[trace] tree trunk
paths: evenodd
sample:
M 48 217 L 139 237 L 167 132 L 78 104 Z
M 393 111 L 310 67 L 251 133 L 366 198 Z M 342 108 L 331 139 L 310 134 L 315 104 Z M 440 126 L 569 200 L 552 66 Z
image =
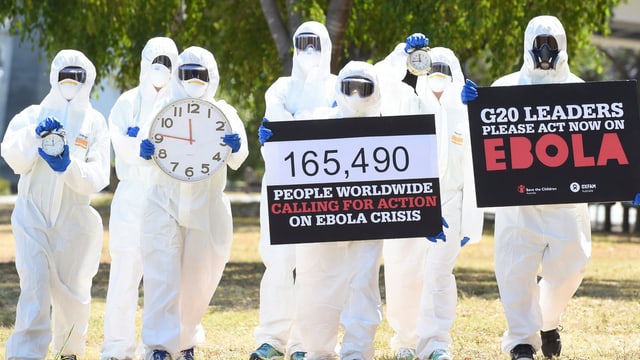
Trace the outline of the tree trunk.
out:
M 330 0 L 326 18 L 327 20 L 327 28 L 332 41 L 332 60 L 331 65 L 332 73 L 337 73 L 340 67 L 340 62 L 342 58 L 344 43 L 344 36 L 346 31 L 348 19 L 350 18 L 353 0 Z
M 276 0 L 260 0 L 261 8 L 273 39 L 278 53 L 278 57 L 282 66 L 283 74 L 290 74 L 292 66 L 292 58 L 290 54 L 291 42 L 291 36 L 279 11 Z
M 299 0 L 289 0 L 286 2 L 287 18 L 286 23 L 278 8 L 277 0 L 260 0 L 261 8 L 277 50 L 279 59 L 283 69 L 283 74 L 290 74 L 292 66 L 292 58 L 290 53 L 291 43 L 291 39 L 293 34 L 302 21 L 302 16 L 299 5 Z M 326 26 L 332 42 L 332 64 L 331 68 L 333 73 L 337 73 L 338 68 L 339 69 L 344 47 L 344 38 L 353 3 L 353 0 L 330 0 L 326 16 Z

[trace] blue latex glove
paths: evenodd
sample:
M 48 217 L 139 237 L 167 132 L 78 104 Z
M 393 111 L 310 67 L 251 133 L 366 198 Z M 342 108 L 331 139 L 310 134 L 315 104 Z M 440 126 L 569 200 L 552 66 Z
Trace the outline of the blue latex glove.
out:
M 406 43 L 404 51 L 407 53 L 414 49 L 420 49 L 425 47 L 429 45 L 429 41 L 424 34 L 420 33 L 415 33 L 406 38 L 405 44 Z
M 137 126 L 133 127 L 128 127 L 127 131 L 127 135 L 130 137 L 136 137 L 139 131 L 139 127 Z
M 475 100 L 478 96 L 477 86 L 474 82 L 469 79 L 467 79 L 461 93 L 461 98 L 463 103 L 466 104 L 471 101 Z
M 640 204 L 640 193 L 639 193 L 637 194 L 636 194 L 634 199 L 631 203 L 631 205 L 635 206 L 639 206 Z
M 63 153 L 57 156 L 52 156 L 45 153 L 42 148 L 38 148 L 39 155 L 45 160 L 54 171 L 59 172 L 65 172 L 70 163 L 69 148 L 65 143 Z
M 438 240 L 443 240 L 441 241 L 446 242 L 446 236 L 444 233 L 444 231 L 441 231 L 441 232 L 434 236 L 428 236 L 427 239 L 432 242 L 436 244 Z M 449 227 L 448 224 L 444 218 L 442 218 L 442 224 L 444 228 L 448 228 Z
M 235 153 L 240 149 L 241 145 L 241 140 L 239 134 L 235 133 L 230 133 L 232 134 L 226 134 L 223 139 L 223 142 L 227 145 L 231 147 L 232 151 L 232 153 Z
M 470 240 L 470 238 L 466 236 L 461 240 L 461 247 L 465 246 Z
M 263 124 L 261 124 L 258 130 L 258 135 L 260 144 L 263 145 L 273 134 L 272 130 L 268 129 L 269 128 L 264 127 L 264 123 L 269 121 L 267 118 L 263 118 Z
M 139 156 L 147 160 L 150 160 L 155 151 L 155 145 L 150 141 L 151 140 L 145 139 L 141 142 L 140 147 L 140 151 Z
M 54 117 L 49 115 L 46 119 L 42 120 L 36 128 L 35 131 L 38 136 L 39 136 L 44 132 L 49 132 L 53 130 L 59 130 L 63 128 L 62 124 Z

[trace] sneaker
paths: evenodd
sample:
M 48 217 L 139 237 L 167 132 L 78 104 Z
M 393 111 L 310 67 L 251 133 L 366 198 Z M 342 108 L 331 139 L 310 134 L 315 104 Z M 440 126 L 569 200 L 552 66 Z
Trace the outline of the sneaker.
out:
M 540 331 L 542 343 L 541 349 L 543 354 L 546 359 L 550 359 L 556 356 L 556 357 L 560 356 L 562 346 L 560 337 L 558 329 L 554 329 L 549 331 Z
M 304 360 L 306 355 L 306 352 L 299 351 L 292 353 L 290 356 L 290 360 Z
M 510 352 L 511 360 L 534 360 L 535 349 L 529 344 L 517 344 Z
M 153 350 L 153 352 L 151 354 L 150 360 L 172 360 L 172 358 L 170 354 L 166 351 L 157 349 L 155 350 Z
M 77 359 L 76 355 L 62 355 L 60 358 L 60 360 L 77 360 Z
M 452 360 L 452 358 L 447 349 L 437 349 L 432 352 L 428 358 L 428 360 Z
M 191 349 L 182 350 L 177 360 L 194 360 L 194 348 L 189 348 Z
M 413 360 L 417 359 L 415 350 L 410 348 L 401 348 L 396 352 L 395 359 L 398 360 Z
M 276 349 L 268 343 L 264 343 L 258 347 L 255 351 L 250 354 L 249 360 L 280 360 L 284 358 L 284 354 Z

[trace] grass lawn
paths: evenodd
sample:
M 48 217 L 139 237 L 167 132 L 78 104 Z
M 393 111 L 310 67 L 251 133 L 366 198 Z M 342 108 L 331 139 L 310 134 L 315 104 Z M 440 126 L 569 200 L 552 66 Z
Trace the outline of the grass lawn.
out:
M 567 309 L 563 319 L 563 359 L 640 359 L 640 239 L 594 233 L 593 255 L 585 280 Z M 203 323 L 207 333 L 207 344 L 195 350 L 198 359 L 248 359 L 248 355 L 255 347 L 252 336 L 258 317 L 259 282 L 264 268 L 257 253 L 258 227 L 256 219 L 242 218 L 236 220 L 233 254 Z M 500 336 L 506 327 L 493 270 L 493 237 L 489 227 L 482 242 L 463 248 L 455 272 L 458 282 L 459 299 L 457 320 L 452 330 L 454 355 L 456 359 L 509 359 L 499 351 Z M 13 262 L 13 242 L 10 225 L 0 225 L 0 272 L 2 279 L 0 286 L 0 358 L 4 358 L 6 340 L 12 330 L 19 287 L 18 279 Z M 105 234 L 102 263 L 94 281 L 92 314 L 86 359 L 99 359 L 99 351 L 102 338 L 102 326 L 109 267 L 107 247 L 108 234 Z M 376 339 L 376 359 L 393 359 L 387 344 L 392 334 L 385 320 L 380 327 Z

